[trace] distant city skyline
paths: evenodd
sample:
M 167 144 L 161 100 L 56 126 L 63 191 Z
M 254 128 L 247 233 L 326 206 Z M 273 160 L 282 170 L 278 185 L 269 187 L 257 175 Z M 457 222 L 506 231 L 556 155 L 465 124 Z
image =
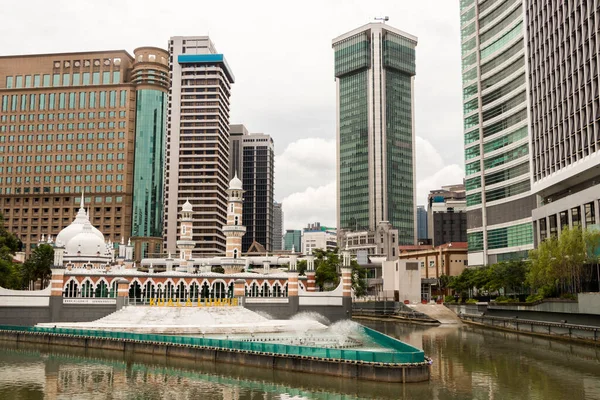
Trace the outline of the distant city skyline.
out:
M 58 5 L 36 0 L 25 3 L 14 2 L 3 6 L 4 22 L 0 28 L 5 37 L 19 37 L 24 40 L 5 42 L 1 55 L 120 49 L 125 49 L 130 53 L 141 43 L 166 49 L 170 37 L 178 35 L 209 35 L 236 74 L 236 84 L 232 90 L 230 123 L 244 123 L 249 130 L 269 133 L 277 144 L 275 174 L 275 200 L 284 204 L 285 227 L 300 229 L 309 221 L 319 220 L 328 225 L 335 225 L 335 84 L 331 74 L 333 67 L 331 39 L 346 31 L 373 21 L 376 16 L 389 14 L 391 24 L 420 38 L 415 98 L 415 113 L 417 160 L 417 204 L 423 204 L 429 190 L 463 179 L 463 166 L 460 58 L 459 4 L 445 0 L 396 3 L 377 1 L 347 7 L 343 1 L 282 4 L 266 0 L 250 3 L 238 1 L 202 4 L 202 15 L 180 11 L 197 7 L 195 3 L 183 1 L 174 6 L 152 1 L 142 2 L 132 1 L 115 13 L 116 2 L 100 3 L 66 3 L 52 20 L 45 17 L 54 13 Z M 31 24 L 22 25 L 22 15 L 26 15 Z M 266 74 L 264 64 L 273 66 Z M 91 20 L 80 15 L 95 15 Z M 74 35 L 76 31 L 86 35 Z M 252 62 L 259 57 L 260 63 Z

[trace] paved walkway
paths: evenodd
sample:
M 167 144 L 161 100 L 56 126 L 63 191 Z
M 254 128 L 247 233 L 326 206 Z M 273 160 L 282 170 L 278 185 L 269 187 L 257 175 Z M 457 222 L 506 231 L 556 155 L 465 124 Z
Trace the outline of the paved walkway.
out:
M 460 318 L 452 311 L 441 304 L 410 304 L 407 306 L 416 311 L 424 314 L 435 320 L 439 321 L 442 324 L 460 324 L 461 322 Z

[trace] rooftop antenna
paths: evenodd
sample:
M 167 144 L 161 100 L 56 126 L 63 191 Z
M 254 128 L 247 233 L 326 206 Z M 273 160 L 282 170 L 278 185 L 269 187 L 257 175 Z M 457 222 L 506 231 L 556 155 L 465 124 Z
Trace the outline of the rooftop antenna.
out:
M 383 17 L 375 17 L 374 19 L 377 21 L 381 21 L 385 24 L 388 20 L 389 22 L 389 16 L 385 16 Z

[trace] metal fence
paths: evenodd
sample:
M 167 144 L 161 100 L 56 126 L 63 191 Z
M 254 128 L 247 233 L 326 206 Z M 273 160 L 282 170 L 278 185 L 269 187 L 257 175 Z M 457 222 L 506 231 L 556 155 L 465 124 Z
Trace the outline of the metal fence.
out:
M 379 351 L 340 349 L 313 347 L 261 342 L 251 342 L 226 339 L 206 338 L 150 334 L 62 328 L 52 328 L 9 326 L 0 326 L 0 332 L 7 331 L 29 333 L 65 335 L 77 337 L 124 340 L 128 341 L 180 345 L 195 347 L 221 349 L 232 351 L 249 351 L 263 354 L 313 357 L 317 358 L 368 362 L 392 364 L 419 363 L 425 362 L 424 352 L 412 346 L 363 326 L 364 334 L 377 343 L 386 347 Z

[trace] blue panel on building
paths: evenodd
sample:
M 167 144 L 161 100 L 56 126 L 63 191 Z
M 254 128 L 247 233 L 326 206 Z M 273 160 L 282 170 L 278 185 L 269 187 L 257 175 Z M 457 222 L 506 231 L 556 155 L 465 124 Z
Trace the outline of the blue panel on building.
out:
M 181 55 L 178 55 L 178 63 L 189 63 L 210 62 L 223 62 L 224 60 L 223 54 L 185 54 Z
M 235 80 L 234 76 L 230 68 L 225 59 L 223 54 L 181 54 L 183 55 L 178 55 L 177 59 L 178 63 L 182 64 L 191 63 L 223 63 L 226 71 L 230 78 L 233 83 Z

